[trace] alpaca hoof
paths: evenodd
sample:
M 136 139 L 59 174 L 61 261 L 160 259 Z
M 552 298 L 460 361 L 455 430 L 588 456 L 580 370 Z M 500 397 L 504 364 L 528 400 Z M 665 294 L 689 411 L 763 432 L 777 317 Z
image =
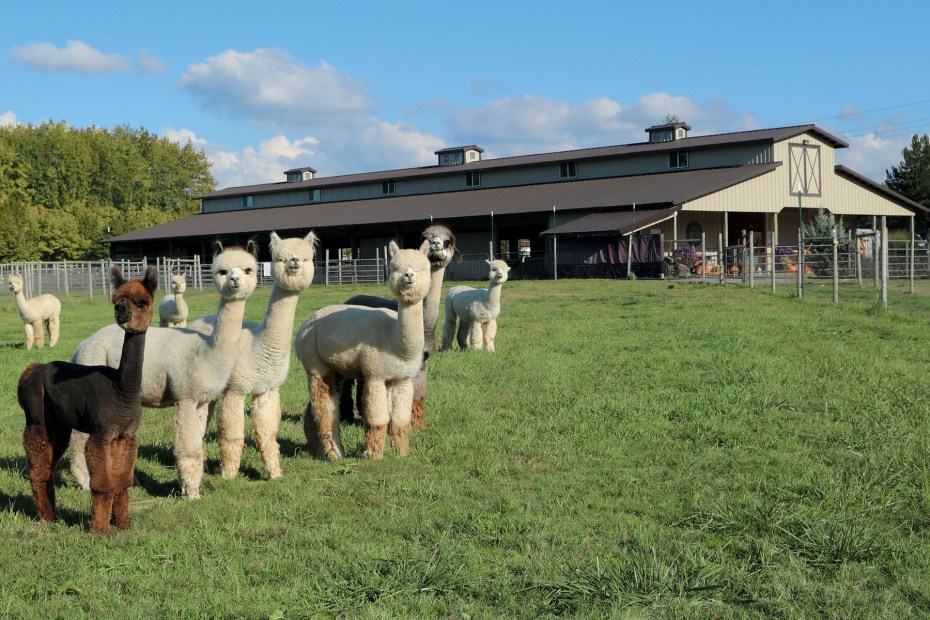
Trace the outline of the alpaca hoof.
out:
M 269 471 L 268 475 L 270 479 L 274 480 L 283 477 L 283 472 L 279 469 L 278 469 L 274 471 Z
M 92 533 L 100 535 L 105 535 L 109 533 L 110 526 L 109 523 L 103 524 L 94 524 L 92 523 L 89 528 Z
M 234 479 L 237 477 L 239 470 L 238 464 L 234 465 L 226 465 L 222 465 L 222 470 L 221 474 L 224 479 L 229 480 Z
M 131 522 L 130 518 L 125 520 L 126 521 L 116 520 L 114 524 L 116 528 L 122 530 L 126 530 L 130 528 Z
M 182 483 L 181 496 L 191 501 L 199 500 L 201 496 L 200 497 L 199 487 Z

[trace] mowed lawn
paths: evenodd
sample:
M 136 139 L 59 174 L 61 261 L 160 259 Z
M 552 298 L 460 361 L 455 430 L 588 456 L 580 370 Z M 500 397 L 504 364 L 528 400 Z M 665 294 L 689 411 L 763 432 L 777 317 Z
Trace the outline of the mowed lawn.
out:
M 206 437 L 209 460 L 200 502 L 179 500 L 172 457 L 170 410 L 146 410 L 140 432 L 139 485 L 131 490 L 132 529 L 102 537 L 87 532 L 91 499 L 73 483 L 65 460 L 59 474 L 59 523 L 51 527 L 37 521 L 20 442 L 24 419 L 14 397 L 17 378 L 28 362 L 69 358 L 78 342 L 112 319 L 111 306 L 102 296 L 64 298 L 62 338 L 58 348 L 26 351 L 12 296 L 0 296 L 0 603 L 0 617 L 27 618 L 793 618 L 925 618 L 930 608 L 930 298 L 891 291 L 889 309 L 880 309 L 875 288 L 845 288 L 839 305 L 830 304 L 830 288 L 812 285 L 800 301 L 787 286 L 778 291 L 690 283 L 565 280 L 505 283 L 496 353 L 450 351 L 431 358 L 426 429 L 413 434 L 410 457 L 365 461 L 360 427 L 343 429 L 348 458 L 336 463 L 313 460 L 306 451 L 301 421 L 308 394 L 302 369 L 295 359 L 283 390 L 282 479 L 269 482 L 250 437 L 239 478 L 227 482 L 219 476 L 213 426 Z M 312 287 L 301 298 L 295 328 L 318 308 L 360 293 L 386 295 L 386 286 Z M 217 295 L 208 291 L 188 295 L 193 315 L 215 312 Z M 271 289 L 263 287 L 248 301 L 248 318 L 260 321 Z

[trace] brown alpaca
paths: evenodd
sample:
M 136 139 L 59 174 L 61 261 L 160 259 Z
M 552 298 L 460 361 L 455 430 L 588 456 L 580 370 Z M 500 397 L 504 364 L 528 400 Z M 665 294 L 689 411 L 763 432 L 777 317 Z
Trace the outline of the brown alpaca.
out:
M 153 296 L 157 286 L 157 268 L 148 266 L 143 280 L 125 281 L 118 267 L 113 266 L 111 275 L 115 320 L 124 333 L 121 363 L 116 369 L 105 366 L 88 366 L 59 361 L 28 366 L 19 379 L 18 400 L 25 413 L 26 423 L 23 439 L 31 485 L 40 518 L 52 523 L 56 520 L 55 507 L 54 471 L 68 444 L 73 429 L 90 434 L 86 449 L 92 495 L 91 531 L 103 534 L 109 532 L 111 516 L 117 528 L 129 528 L 128 489 L 132 484 L 138 449 L 136 434 L 141 418 L 140 395 L 145 337 L 153 317 Z

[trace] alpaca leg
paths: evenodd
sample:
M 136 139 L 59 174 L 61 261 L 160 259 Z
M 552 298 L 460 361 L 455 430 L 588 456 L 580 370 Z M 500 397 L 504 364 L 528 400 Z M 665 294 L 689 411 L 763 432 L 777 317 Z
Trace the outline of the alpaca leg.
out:
M 223 479 L 234 479 L 238 473 L 244 446 L 244 394 L 227 391 L 215 405 L 220 459 Z M 253 414 L 255 405 L 253 400 Z
M 331 460 L 337 460 L 343 457 L 344 453 L 341 441 L 337 411 L 339 396 L 334 375 L 327 378 L 316 376 L 312 376 L 309 380 L 310 403 L 305 414 L 304 427 L 310 449 L 315 455 Z
M 138 449 L 138 442 L 135 436 L 114 440 L 113 453 L 115 489 L 113 504 L 113 520 L 116 527 L 120 529 L 128 529 L 131 523 L 128 504 L 128 489 L 132 486 L 134 478 L 134 467 L 137 459 Z
M 360 379 L 355 381 L 356 397 L 356 406 L 360 418 L 364 420 L 365 412 L 365 404 L 362 395 L 364 392 L 365 379 Z
M 203 440 L 206 430 L 209 408 L 208 403 L 200 404 L 189 401 L 180 401 L 176 408 L 174 418 L 174 450 L 177 472 L 181 488 L 181 495 L 191 500 L 200 499 L 199 487 L 202 479 L 205 459 Z
M 497 330 L 497 324 L 496 319 L 492 319 L 485 324 L 483 338 L 483 344 L 485 349 L 492 352 L 495 352 L 494 340 Z
M 40 320 L 33 323 L 33 330 L 35 339 L 36 347 L 39 348 L 43 348 L 45 343 L 45 335 L 44 326 L 43 322 Z
M 276 438 L 280 426 L 281 416 L 280 395 L 277 389 L 260 394 L 253 395 L 252 404 L 252 430 L 256 445 L 262 457 L 269 478 L 274 479 L 280 478 L 282 474 L 280 463 L 280 447 Z
M 457 342 L 461 350 L 469 350 L 469 337 L 474 323 L 461 318 L 456 336 Z
M 379 381 L 370 380 L 365 382 L 365 389 L 362 396 L 365 406 L 366 415 L 364 419 L 365 425 L 365 442 L 366 446 L 365 455 L 370 458 L 376 460 L 382 458 L 387 434 L 387 427 L 390 420 L 388 409 L 388 396 L 385 384 Z
M 471 349 L 479 350 L 483 348 L 482 327 L 482 323 L 479 321 L 474 321 L 469 324 L 469 330 L 467 334 L 468 342 L 468 347 Z
M 80 486 L 85 490 L 90 490 L 90 480 L 85 453 L 86 445 L 89 435 L 75 430 L 70 438 L 71 458 L 70 471 Z
M 425 428 L 425 420 L 426 412 L 425 407 L 426 391 L 426 387 L 428 368 L 428 360 L 424 359 L 420 369 L 413 379 L 413 398 L 411 412 L 411 427 L 421 430 Z
M 26 349 L 32 349 L 35 342 L 35 332 L 33 324 L 28 322 L 24 324 L 25 343 Z
M 56 315 L 51 317 L 50 317 L 47 323 L 49 332 L 50 340 L 49 346 L 52 347 L 56 346 L 60 333 L 60 317 Z
M 48 522 L 56 521 L 55 508 L 54 471 L 54 454 L 52 442 L 43 428 L 35 425 L 28 425 L 24 431 L 22 443 L 26 453 L 28 474 L 39 517 Z
M 413 398 L 413 384 L 409 379 L 395 383 L 388 392 L 390 412 L 389 411 L 390 421 L 388 431 L 391 440 L 392 446 L 400 455 L 405 456 L 409 453 L 409 433 L 411 422 L 411 413 Z
M 451 347 L 452 341 L 456 331 L 456 318 L 453 314 L 451 317 L 447 308 L 447 314 L 443 324 L 442 337 L 442 343 L 439 351 L 446 351 Z
M 90 475 L 90 481 L 92 500 L 92 515 L 90 529 L 93 533 L 105 534 L 109 531 L 116 484 L 114 472 L 113 441 L 102 437 L 91 435 L 87 441 L 86 450 L 87 462 Z

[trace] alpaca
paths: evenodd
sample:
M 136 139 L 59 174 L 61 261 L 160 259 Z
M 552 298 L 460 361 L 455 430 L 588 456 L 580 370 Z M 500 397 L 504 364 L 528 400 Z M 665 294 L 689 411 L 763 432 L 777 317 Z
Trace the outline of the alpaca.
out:
M 364 415 L 366 456 L 379 460 L 383 455 L 386 438 L 390 433 L 392 446 L 402 455 L 409 453 L 409 433 L 413 395 L 411 381 L 422 365 L 424 341 L 423 328 L 423 300 L 430 288 L 428 251 L 429 243 L 425 240 L 419 250 L 402 250 L 392 241 L 389 246 L 391 254 L 389 288 L 399 302 L 398 310 L 346 305 L 327 306 L 318 311 L 299 328 L 295 340 L 295 351 L 305 370 L 310 398 L 304 418 L 304 430 L 309 446 L 317 457 L 339 460 L 344 454 L 340 436 L 338 411 L 339 395 L 338 376 L 365 380 L 362 398 Z
M 159 316 L 159 327 L 184 327 L 187 325 L 188 309 L 186 302 L 183 297 L 183 294 L 186 289 L 186 274 L 182 274 L 177 275 L 171 274 L 171 281 L 170 286 L 171 294 L 167 294 L 161 301 L 158 308 Z
M 182 496 L 192 500 L 199 498 L 205 458 L 203 444 L 208 418 L 209 403 L 217 399 L 226 387 L 236 361 L 246 301 L 257 286 L 257 264 L 254 254 L 254 247 L 250 242 L 250 251 L 232 247 L 222 251 L 214 257 L 212 269 L 214 283 L 220 294 L 217 327 L 210 336 L 185 328 L 150 327 L 146 343 L 146 361 L 143 369 L 141 397 L 143 407 L 162 408 L 174 406 L 174 453 Z M 116 366 L 120 363 L 119 334 L 110 326 L 106 326 L 79 344 L 72 359 L 76 363 Z M 74 433 L 72 437 L 72 454 L 71 471 L 80 484 L 87 488 L 89 480 L 82 444 L 87 441 L 87 434 Z
M 424 357 L 422 366 L 413 380 L 414 396 L 411 423 L 413 428 L 421 429 L 425 427 L 425 407 L 428 366 L 428 357 L 434 352 L 436 344 L 436 329 L 445 270 L 454 256 L 456 240 L 454 234 L 444 225 L 436 224 L 428 227 L 422 232 L 422 238 L 429 242 L 429 258 L 431 265 L 430 289 L 424 301 Z M 358 295 L 347 300 L 345 304 L 388 308 L 396 311 L 398 306 L 397 300 L 365 295 Z M 342 388 L 342 399 L 340 405 L 340 418 L 347 423 L 354 419 L 352 396 L 352 379 L 345 379 Z M 360 381 L 358 385 L 358 394 L 363 392 L 363 385 Z M 364 413 L 359 411 L 363 418 Z
M 461 349 L 484 349 L 495 352 L 494 340 L 497 330 L 497 318 L 500 312 L 500 297 L 502 284 L 507 281 L 510 269 L 504 261 L 498 260 L 492 262 L 486 260 L 491 269 L 489 275 L 489 284 L 486 290 L 476 289 L 466 286 L 455 286 L 447 292 L 445 302 L 445 318 L 441 351 L 449 350 L 454 333 Z M 460 322 L 456 333 L 456 319 Z
M 303 238 L 282 239 L 272 231 L 270 240 L 273 286 L 263 323 L 244 322 L 236 361 L 227 386 L 216 406 L 219 449 L 223 478 L 234 478 L 238 472 L 244 445 L 244 402 L 247 395 L 252 395 L 251 415 L 253 436 L 270 478 L 281 478 L 280 451 L 276 437 L 281 422 L 280 390 L 289 372 L 290 348 L 298 299 L 301 292 L 310 286 L 314 276 L 314 255 L 317 238 L 312 231 Z M 198 318 L 189 325 L 190 329 L 209 334 L 215 329 L 216 315 Z
M 53 347 L 57 344 L 59 337 L 61 303 L 59 299 L 50 294 L 39 295 L 27 300 L 23 291 L 23 280 L 21 276 L 10 275 L 8 279 L 9 288 L 15 297 L 20 316 L 24 323 L 25 343 L 26 349 L 32 349 L 34 342 L 38 348 L 44 347 L 44 334 L 43 323 L 47 327 L 50 339 L 49 347 Z
M 29 478 L 40 518 L 48 522 L 56 521 L 55 506 L 54 471 L 67 446 L 73 429 L 89 434 L 86 451 L 92 495 L 91 532 L 103 534 L 109 532 L 111 517 L 117 528 L 129 528 L 128 489 L 133 483 L 133 472 L 138 450 L 136 435 L 142 412 L 140 394 L 146 334 L 153 317 L 153 296 L 157 286 L 158 276 L 156 267 L 148 267 L 142 280 L 125 281 L 118 267 L 113 266 L 111 276 L 116 327 L 123 332 L 121 363 L 116 369 L 105 366 L 88 366 L 59 361 L 28 366 L 20 378 L 17 395 L 26 417 L 23 445 L 27 456 Z

